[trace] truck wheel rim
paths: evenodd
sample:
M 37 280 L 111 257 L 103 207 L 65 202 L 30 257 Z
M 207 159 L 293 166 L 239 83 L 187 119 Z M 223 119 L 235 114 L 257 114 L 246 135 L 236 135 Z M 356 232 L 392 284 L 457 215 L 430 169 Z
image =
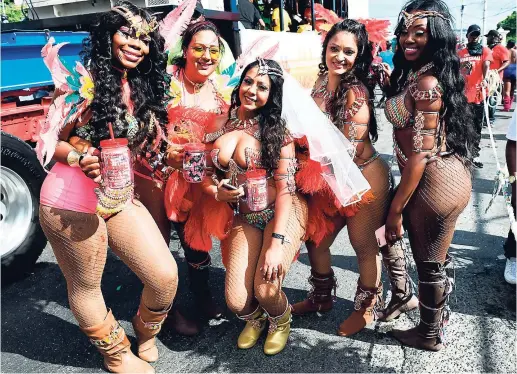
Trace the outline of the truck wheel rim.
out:
M 0 255 L 2 257 L 16 250 L 26 237 L 30 229 L 32 220 L 33 206 L 31 194 L 26 182 L 15 172 L 7 167 L 1 166 L 0 191 L 0 232 L 2 232 L 2 238 L 0 241 Z

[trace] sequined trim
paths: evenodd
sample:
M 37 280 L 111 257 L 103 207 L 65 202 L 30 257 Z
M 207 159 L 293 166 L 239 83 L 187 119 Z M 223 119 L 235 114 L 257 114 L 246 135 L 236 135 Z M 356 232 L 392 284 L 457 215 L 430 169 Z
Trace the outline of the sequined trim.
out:
M 442 97 L 443 93 L 442 86 L 438 85 L 428 90 L 419 90 L 417 85 L 419 84 L 415 83 L 409 86 L 409 91 L 412 97 L 417 101 L 433 101 L 438 99 Z
M 358 167 L 361 171 L 367 166 L 373 162 L 378 158 L 380 157 L 380 153 L 376 151 L 375 152 L 368 160 L 367 160 L 361 164 L 357 165 Z
M 244 213 L 240 213 L 240 216 L 249 224 L 257 228 L 262 231 L 264 231 L 267 225 L 274 217 L 274 208 L 270 207 L 258 212 Z
M 123 329 L 117 321 L 117 324 L 106 337 L 97 340 L 95 339 L 90 339 L 90 342 L 97 347 L 105 348 L 119 342 L 123 337 L 124 331 Z
M 403 91 L 402 93 L 392 98 L 387 100 L 385 106 L 385 114 L 388 121 L 392 123 L 394 127 L 399 129 L 407 127 L 410 124 L 412 117 L 411 113 L 408 111 L 405 105 L 405 98 L 407 91 Z
M 296 186 L 295 175 L 298 169 L 298 160 L 295 158 L 288 158 L 290 159 L 281 158 L 281 160 L 288 160 L 288 165 L 286 168 L 286 172 L 284 173 L 279 172 L 278 169 L 274 172 L 274 175 L 276 182 L 285 178 L 287 179 L 287 188 L 290 194 L 294 196 L 296 192 Z

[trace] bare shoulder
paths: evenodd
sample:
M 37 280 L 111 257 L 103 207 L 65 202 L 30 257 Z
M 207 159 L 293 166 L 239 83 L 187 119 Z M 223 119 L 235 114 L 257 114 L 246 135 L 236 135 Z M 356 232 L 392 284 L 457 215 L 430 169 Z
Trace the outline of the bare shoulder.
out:
M 435 76 L 431 75 L 424 75 L 419 78 L 417 82 L 417 89 L 420 91 L 426 91 L 431 90 L 439 86 L 439 82 L 437 78 Z

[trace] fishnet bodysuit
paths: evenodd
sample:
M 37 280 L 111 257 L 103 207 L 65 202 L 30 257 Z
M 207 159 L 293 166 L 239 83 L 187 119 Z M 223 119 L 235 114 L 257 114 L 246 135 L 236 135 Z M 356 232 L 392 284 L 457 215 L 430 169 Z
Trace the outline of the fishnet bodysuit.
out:
M 384 224 L 391 199 L 391 176 L 389 167 L 385 161 L 375 152 L 369 161 L 358 157 L 354 160 L 361 168 L 364 176 L 370 184 L 374 200 L 366 204 L 361 204 L 359 211 L 351 217 L 343 217 L 339 215 L 331 218 L 335 227 L 334 231 L 323 240 L 318 247 L 310 241 L 306 243 L 312 268 L 320 274 L 329 274 L 331 270 L 331 258 L 330 247 L 341 230 L 347 225 L 350 241 L 357 257 L 361 283 L 366 287 L 376 288 L 380 281 L 381 269 L 378 244 L 375 235 L 375 231 Z M 342 109 L 336 116 L 335 125 L 343 131 L 346 123 L 349 127 L 345 134 L 354 145 L 361 144 L 365 140 L 356 138 L 357 134 L 357 126 L 364 126 L 366 135 L 368 132 L 367 124 L 355 123 L 354 118 L 365 105 L 369 105 L 368 100 L 368 92 L 361 83 L 351 85 L 349 89 L 353 92 L 356 99 L 349 109 Z M 317 96 L 313 89 L 313 98 Z
M 372 202 L 362 205 L 357 213 L 351 217 L 343 217 L 339 215 L 333 218 L 335 229 L 332 234 L 325 238 L 317 248 L 311 241 L 306 243 L 312 268 L 320 274 L 329 274 L 331 267 L 331 260 L 330 247 L 341 230 L 347 225 L 349 238 L 358 260 L 359 274 L 361 283 L 366 287 L 376 287 L 380 281 L 381 270 L 380 265 L 379 250 L 375 234 L 375 230 L 384 225 L 391 199 L 390 171 L 387 163 L 380 157 L 363 168 L 362 173 L 370 184 L 372 192 L 375 198 Z
M 281 288 L 281 282 L 267 283 L 263 279 L 263 275 L 260 269 L 264 263 L 265 253 L 269 247 L 272 239 L 274 220 L 270 222 L 263 231 L 247 223 L 241 217 L 236 216 L 229 236 L 221 243 L 225 256 L 223 260 L 226 266 L 225 296 L 229 309 L 238 315 L 245 315 L 251 313 L 256 306 L 256 301 L 272 316 L 279 316 L 287 309 L 287 299 Z M 307 204 L 303 197 L 298 194 L 294 196 L 287 226 L 284 234 L 290 243 L 284 243 L 283 248 L 284 255 L 282 265 L 286 274 L 300 248 L 307 220 Z
M 423 112 L 416 109 L 412 113 L 407 108 L 405 102 L 409 98 L 408 93 L 415 101 L 434 101 L 442 97 L 443 91 L 439 84 L 428 90 L 422 90 L 418 88 L 419 77 L 434 67 L 429 63 L 407 80 L 407 88 L 399 94 L 387 100 L 385 112 L 387 119 L 394 125 L 394 131 L 403 131 L 411 126 L 413 137 L 413 152 L 419 152 L 424 151 L 431 152 L 432 156 L 426 165 L 424 173 L 417 187 L 403 211 L 403 224 L 407 230 L 414 258 L 416 262 L 429 261 L 444 263 L 454 232 L 457 219 L 468 203 L 472 186 L 471 175 L 470 171 L 459 156 L 444 151 L 445 145 L 446 124 L 441 120 L 439 112 Z M 400 169 L 402 173 L 408 158 L 401 149 L 396 136 L 394 136 L 394 145 Z M 424 149 L 423 142 L 432 136 L 433 141 L 432 149 Z M 427 122 L 437 124 L 437 129 L 428 129 Z
M 53 208 L 40 205 L 40 223 L 52 247 L 60 267 L 66 279 L 70 308 L 82 328 L 99 324 L 104 321 L 107 311 L 100 285 L 106 260 L 108 244 L 120 258 L 140 279 L 144 284 L 142 300 L 149 309 L 159 311 L 167 309 L 171 304 L 176 293 L 178 279 L 176 263 L 151 216 L 141 203 L 136 201 L 106 221 L 96 215 Z

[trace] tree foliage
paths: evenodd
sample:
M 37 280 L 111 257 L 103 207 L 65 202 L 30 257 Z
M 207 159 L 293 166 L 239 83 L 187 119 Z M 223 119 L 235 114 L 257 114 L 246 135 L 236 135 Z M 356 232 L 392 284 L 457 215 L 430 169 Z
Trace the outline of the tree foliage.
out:
M 5 10 L 5 15 L 7 19 L 8 22 L 12 23 L 13 22 L 17 22 L 22 21 L 26 18 L 20 6 L 16 5 L 15 5 L 13 0 L 1 0 L 4 4 Z
M 503 20 L 497 24 L 498 29 L 499 28 L 501 27 L 506 30 L 509 30 L 509 33 L 507 35 L 507 40 L 515 40 L 516 38 L 516 11 L 512 11 L 514 12 L 508 16 Z

